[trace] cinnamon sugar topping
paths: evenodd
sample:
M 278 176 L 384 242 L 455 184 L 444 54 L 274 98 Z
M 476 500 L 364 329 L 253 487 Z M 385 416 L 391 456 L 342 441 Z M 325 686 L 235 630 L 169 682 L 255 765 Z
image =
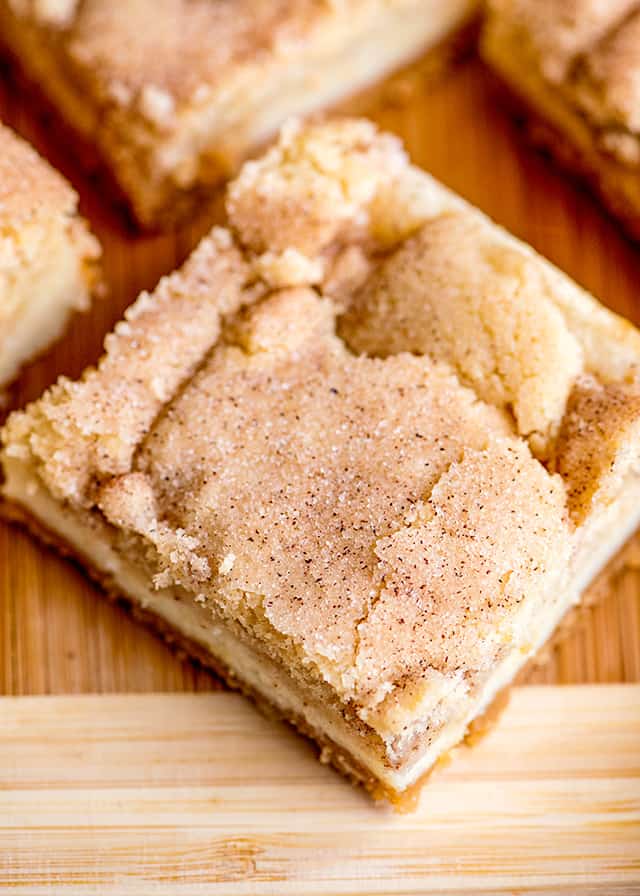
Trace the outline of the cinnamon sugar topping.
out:
M 463 697 L 510 651 L 526 651 L 534 618 L 565 588 L 579 528 L 599 494 L 616 494 L 610 471 L 622 456 L 637 465 L 640 409 L 632 381 L 638 336 L 627 334 L 617 355 L 615 335 L 623 325 L 554 269 L 410 164 L 397 141 L 361 121 L 286 129 L 278 146 L 245 168 L 228 192 L 229 229 L 213 231 L 183 269 L 140 298 L 106 342 L 106 355 L 78 384 L 63 380 L 26 411 L 12 416 L 4 433 L 6 455 L 22 459 L 51 493 L 79 513 L 90 513 L 122 534 L 158 588 L 178 588 L 251 634 L 271 657 L 297 674 L 322 682 L 385 736 L 398 737 L 417 713 L 443 719 L 446 694 Z M 595 419 L 609 418 L 611 439 L 603 444 Z

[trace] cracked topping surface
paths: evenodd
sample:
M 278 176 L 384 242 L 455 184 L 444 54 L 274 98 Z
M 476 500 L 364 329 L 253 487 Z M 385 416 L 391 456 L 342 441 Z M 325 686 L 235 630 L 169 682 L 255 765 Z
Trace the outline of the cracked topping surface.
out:
M 408 163 L 399 144 L 364 121 L 285 129 L 279 145 L 245 168 L 228 192 L 229 228 L 213 230 L 182 270 L 163 281 L 153 295 L 143 295 L 107 340 L 105 357 L 77 383 L 62 380 L 26 411 L 12 415 L 4 432 L 6 458 L 24 462 L 59 501 L 99 516 L 136 543 L 157 588 L 181 586 L 205 609 L 212 605 L 253 632 L 281 660 L 322 678 L 382 731 L 398 732 L 415 707 L 436 706 L 440 697 L 486 673 L 509 648 L 526 649 L 536 612 L 566 587 L 570 558 L 583 521 L 598 508 L 599 495 L 614 498 L 625 471 L 638 462 L 640 395 L 634 365 L 640 357 L 640 337 L 541 259 Z M 607 419 L 606 445 L 599 428 Z
M 636 0 L 515 0 L 491 0 L 494 18 L 507 28 L 512 41 L 527 48 L 545 77 L 552 81 L 573 104 L 601 131 L 600 138 L 603 146 L 623 162 L 634 165 L 640 164 L 640 149 L 636 142 L 640 126 L 640 3 Z
M 230 601 L 259 598 L 264 615 L 274 628 L 296 640 L 334 679 L 350 672 L 356 643 L 356 627 L 373 601 L 380 582 L 376 544 L 412 517 L 449 465 L 462 459 L 466 448 L 482 449 L 488 442 L 510 434 L 496 410 L 479 403 L 472 392 L 462 389 L 451 372 L 402 355 L 386 361 L 352 356 L 333 333 L 334 308 L 311 292 L 290 291 L 274 294 L 246 321 L 250 343 L 220 347 L 146 440 L 138 460 L 171 524 L 190 533 L 216 533 L 215 558 L 234 555 L 234 569 L 215 584 L 217 593 Z M 260 331 L 272 326 L 271 314 L 290 322 L 286 343 L 260 339 Z M 185 468 L 180 447 L 187 442 L 194 461 Z M 211 427 L 200 426 L 205 415 L 216 421 Z M 186 493 L 194 497 L 186 506 L 180 496 Z M 192 588 L 206 587 L 206 581 L 191 583 Z
M 505 410 L 512 409 L 519 433 L 526 436 L 536 433 L 546 439 L 559 426 L 572 384 L 583 363 L 581 346 L 565 323 L 561 312 L 546 294 L 545 284 L 535 262 L 516 251 L 498 245 L 483 221 L 460 211 L 433 218 L 382 263 L 356 295 L 340 326 L 341 335 L 354 350 L 384 357 L 408 351 L 448 362 L 482 399 Z

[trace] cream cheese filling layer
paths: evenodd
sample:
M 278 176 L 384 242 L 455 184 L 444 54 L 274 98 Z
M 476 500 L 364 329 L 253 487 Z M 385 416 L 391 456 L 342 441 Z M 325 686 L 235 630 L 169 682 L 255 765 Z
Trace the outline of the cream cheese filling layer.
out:
M 623 493 L 589 527 L 589 538 L 579 544 L 574 556 L 571 589 L 561 594 L 537 616 L 527 649 L 515 648 L 498 664 L 463 712 L 442 727 L 425 748 L 412 750 L 408 761 L 395 768 L 386 763 L 364 737 L 357 733 L 341 715 L 330 707 L 311 703 L 296 681 L 271 662 L 266 663 L 233 633 L 222 625 L 215 624 L 205 627 L 197 603 L 190 606 L 176 599 L 170 590 L 154 591 L 139 571 L 114 549 L 107 539 L 92 531 L 55 501 L 19 459 L 7 459 L 5 465 L 7 478 L 3 488 L 4 496 L 25 508 L 51 531 L 73 547 L 99 571 L 109 577 L 120 591 L 141 607 L 152 611 L 178 632 L 201 645 L 214 657 L 230 668 L 236 676 L 284 714 L 301 717 L 316 732 L 329 738 L 387 786 L 400 793 L 412 785 L 435 764 L 438 758 L 462 740 L 471 722 L 485 711 L 499 692 L 509 684 L 528 658 L 544 644 L 569 608 L 579 602 L 581 593 L 640 524 L 640 475 L 629 476 Z
M 39 258 L 25 270 L 13 276 L 0 277 L 0 324 L 3 331 L 0 335 L 0 385 L 10 382 L 23 364 L 30 360 L 60 336 L 72 310 L 87 308 L 88 292 L 86 280 L 83 274 L 83 262 L 79 258 L 76 250 L 65 235 L 40 248 Z

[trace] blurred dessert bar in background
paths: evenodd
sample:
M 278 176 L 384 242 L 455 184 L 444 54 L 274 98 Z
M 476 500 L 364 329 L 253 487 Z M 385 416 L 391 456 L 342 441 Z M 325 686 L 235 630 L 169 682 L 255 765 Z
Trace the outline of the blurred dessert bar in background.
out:
M 583 176 L 633 238 L 640 238 L 640 2 L 632 0 L 490 0 L 482 41 L 482 55 L 508 86 L 535 142 L 548 149 L 569 172 Z
M 0 390 L 15 378 L 22 365 L 36 356 L 60 336 L 72 312 L 89 307 L 91 292 L 97 280 L 97 261 L 100 254 L 99 245 L 78 213 L 78 197 L 69 184 L 38 155 L 35 150 L 6 127 L 0 125 Z
M 24 0 L 0 0 L 0 40 L 64 121 L 90 145 L 118 185 L 138 221 L 146 226 L 169 225 L 189 211 L 198 195 L 229 174 L 250 151 L 273 134 L 288 116 L 305 114 L 336 102 L 423 53 L 439 46 L 474 18 L 478 0 L 216 0 L 59 0 L 35 3 Z

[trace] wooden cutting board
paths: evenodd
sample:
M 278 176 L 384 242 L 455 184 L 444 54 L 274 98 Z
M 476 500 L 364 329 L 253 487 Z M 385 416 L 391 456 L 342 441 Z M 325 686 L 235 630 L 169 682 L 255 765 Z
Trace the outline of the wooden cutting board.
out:
M 499 723 L 480 744 L 459 750 L 450 765 L 430 779 L 415 814 L 399 815 L 374 805 L 331 770 L 317 763 L 308 745 L 279 725 L 263 719 L 243 698 L 228 694 L 1 698 L 0 702 L 0 890 L 22 896 L 46 894 L 194 896 L 198 894 L 296 894 L 520 894 L 640 894 L 640 685 L 602 686 L 527 687 L 516 690 Z

